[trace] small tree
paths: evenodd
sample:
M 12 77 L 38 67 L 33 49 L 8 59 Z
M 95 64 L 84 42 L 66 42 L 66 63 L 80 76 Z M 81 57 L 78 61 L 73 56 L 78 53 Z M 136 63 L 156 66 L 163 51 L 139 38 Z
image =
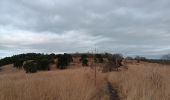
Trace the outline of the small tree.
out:
M 82 61 L 82 65 L 84 66 L 88 66 L 88 62 L 87 58 L 84 58 Z
M 140 58 L 141 57 L 137 56 L 134 58 L 137 62 L 138 63 L 140 63 Z
M 87 57 L 89 57 L 85 54 L 81 55 L 80 61 L 82 62 L 82 66 L 88 66 L 88 61 Z
M 121 54 L 114 54 L 112 58 L 113 61 L 117 67 L 123 66 L 122 65 L 123 55 Z
M 73 61 L 73 59 L 71 54 L 66 54 L 65 52 L 64 56 L 65 56 L 68 63 L 74 62 Z
M 33 73 L 37 72 L 37 64 L 33 61 L 29 62 L 26 62 L 23 67 L 25 68 L 23 69 L 27 72 L 25 73 Z
M 64 56 L 62 55 L 61 54 L 58 58 L 57 68 L 58 67 L 60 69 L 65 69 L 68 64 Z

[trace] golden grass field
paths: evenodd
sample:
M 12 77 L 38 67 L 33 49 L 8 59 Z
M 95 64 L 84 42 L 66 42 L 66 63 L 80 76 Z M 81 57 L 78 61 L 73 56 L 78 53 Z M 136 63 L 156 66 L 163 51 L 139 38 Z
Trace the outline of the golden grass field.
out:
M 144 63 L 145 62 L 138 64 L 128 65 L 128 69 L 127 71 L 117 72 L 110 73 L 108 76 L 108 80 L 117 88 L 118 88 L 119 94 L 121 98 L 121 100 L 170 100 L 170 66 L 168 66 L 156 64 Z
M 73 69 L 61 70 L 55 70 L 35 73 L 33 74 L 27 74 L 21 70 L 19 71 L 11 67 L 11 65 L 5 66 L 0 72 L 0 100 L 109 100 L 110 96 L 107 87 L 107 81 L 111 83 L 113 88 L 117 89 L 120 100 L 170 100 L 170 66 L 142 62 L 138 64 L 137 63 L 127 64 L 128 68 L 127 70 L 122 69 L 121 71 L 117 72 L 113 72 L 105 73 L 97 72 L 97 86 L 94 85 L 94 72 L 92 69 L 79 67 Z

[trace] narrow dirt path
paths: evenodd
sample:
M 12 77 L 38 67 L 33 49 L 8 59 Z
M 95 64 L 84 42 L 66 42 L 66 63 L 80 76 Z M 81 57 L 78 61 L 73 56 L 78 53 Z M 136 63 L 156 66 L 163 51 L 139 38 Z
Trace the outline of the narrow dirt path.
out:
M 107 85 L 110 96 L 110 99 L 108 100 L 120 100 L 120 98 L 119 98 L 117 90 L 113 88 L 110 82 L 107 82 Z

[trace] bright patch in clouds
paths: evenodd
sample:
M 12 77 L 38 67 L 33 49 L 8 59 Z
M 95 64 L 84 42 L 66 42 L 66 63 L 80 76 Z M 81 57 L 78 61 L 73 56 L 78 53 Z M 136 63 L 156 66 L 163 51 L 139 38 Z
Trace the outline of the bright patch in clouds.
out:
M 62 33 L 63 34 L 57 34 L 49 32 L 40 32 L 35 33 L 27 31 L 19 30 L 17 30 L 13 31 L 13 29 L 11 30 L 6 30 L 0 31 L 4 34 L 1 34 L 1 38 L 0 43 L 2 47 L 0 48 L 5 48 L 4 50 L 0 51 L 1 52 L 4 54 L 2 56 L 6 54 L 8 55 L 13 54 L 6 51 L 11 50 L 16 54 L 30 52 L 35 52 L 48 53 L 53 52 L 60 53 L 64 53 L 65 47 L 67 47 L 69 52 L 73 52 L 73 50 L 71 50 L 69 51 L 69 47 L 70 48 L 75 48 L 77 52 L 80 50 L 86 52 L 94 47 L 96 43 L 104 42 L 105 41 L 109 41 L 109 38 L 105 38 L 101 36 L 92 36 L 82 31 L 74 31 L 74 30 Z M 57 48 L 56 51 L 54 51 L 52 50 L 56 48 Z M 59 50 L 61 51 L 57 51 L 57 49 Z

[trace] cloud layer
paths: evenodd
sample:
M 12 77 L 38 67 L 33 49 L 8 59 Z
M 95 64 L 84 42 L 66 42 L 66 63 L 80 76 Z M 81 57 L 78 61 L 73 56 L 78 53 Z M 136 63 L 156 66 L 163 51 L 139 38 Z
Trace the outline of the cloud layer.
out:
M 2 57 L 15 54 L 27 52 L 40 52 L 49 53 L 53 52 L 57 53 L 64 52 L 85 52 L 92 51 L 96 47 L 99 52 L 113 52 L 122 53 L 126 55 L 141 55 L 149 57 L 153 57 L 168 53 L 170 53 L 170 44 L 169 46 L 170 38 L 170 9 L 170 0 L 11 0 L 0 0 L 0 56 Z

